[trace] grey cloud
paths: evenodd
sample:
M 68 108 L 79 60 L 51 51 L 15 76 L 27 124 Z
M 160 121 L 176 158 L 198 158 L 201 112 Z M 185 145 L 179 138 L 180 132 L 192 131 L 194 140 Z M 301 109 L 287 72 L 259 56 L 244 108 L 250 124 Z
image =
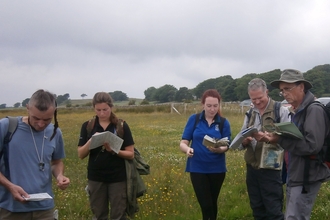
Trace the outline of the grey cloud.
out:
M 0 94 L 0 103 L 11 105 L 28 97 L 35 90 L 43 87 L 57 94 L 69 93 L 72 98 L 80 98 L 81 93 L 86 93 L 90 99 L 95 92 L 120 90 L 127 93 L 129 97 L 144 98 L 143 92 L 150 86 L 158 87 L 169 83 L 177 88 L 182 87 L 194 88 L 201 81 L 223 75 L 231 75 L 236 78 L 248 73 L 260 73 L 279 68 L 295 68 L 305 71 L 315 66 L 329 62 L 330 30 L 326 28 L 330 20 L 328 10 L 330 2 L 323 0 L 266 1 L 262 0 L 242 1 L 209 0 L 203 1 L 152 1 L 148 0 L 136 1 L 85 1 L 77 0 L 52 2 L 39 0 L 29 1 L 5 0 L 0 2 L 0 73 L 1 77 L 0 88 L 6 93 Z

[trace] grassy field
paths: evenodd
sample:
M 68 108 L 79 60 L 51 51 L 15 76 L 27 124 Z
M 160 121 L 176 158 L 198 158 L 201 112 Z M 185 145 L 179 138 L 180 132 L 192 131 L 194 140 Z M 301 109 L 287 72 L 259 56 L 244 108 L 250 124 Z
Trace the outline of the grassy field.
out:
M 151 174 L 147 176 L 142 176 L 148 188 L 147 193 L 139 199 L 140 209 L 135 219 L 146 220 L 190 220 L 201 219 L 201 213 L 190 182 L 188 174 L 184 172 L 186 159 L 185 154 L 180 152 L 179 147 L 182 131 L 189 115 L 198 110 L 194 108 L 184 114 L 170 113 L 127 113 L 118 111 L 117 115 L 127 121 L 132 131 L 136 146 L 151 166 Z M 54 187 L 56 207 L 59 211 L 60 220 L 79 220 L 92 219 L 87 196 L 84 190 L 87 181 L 86 176 L 87 159 L 81 160 L 77 157 L 77 146 L 80 129 L 82 123 L 93 116 L 92 110 L 66 109 L 59 109 L 59 124 L 64 136 L 66 155 L 64 162 L 66 167 L 65 173 L 71 180 L 71 185 L 67 190 L 61 191 Z M 228 172 L 219 197 L 219 210 L 218 219 L 225 220 L 248 220 L 253 219 L 249 205 L 245 182 L 245 166 L 243 158 L 243 152 L 237 151 L 228 151 L 226 155 Z M 312 219 L 330 219 L 330 183 L 325 183 L 322 187 L 312 214 Z M 233 137 L 239 130 L 244 116 L 237 107 L 223 107 L 224 116 L 230 121 Z M 0 111 L 1 118 L 7 115 L 26 115 L 26 110 L 13 110 L 11 111 Z

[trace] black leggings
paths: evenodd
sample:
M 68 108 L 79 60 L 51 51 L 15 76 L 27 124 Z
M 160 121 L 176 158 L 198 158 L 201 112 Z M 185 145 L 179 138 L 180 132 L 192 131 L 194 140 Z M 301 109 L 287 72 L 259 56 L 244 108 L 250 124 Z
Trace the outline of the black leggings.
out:
M 225 178 L 226 173 L 202 174 L 204 173 L 190 173 L 190 176 L 193 187 L 202 212 L 203 220 L 216 220 L 217 216 L 218 206 L 217 202 L 221 187 Z

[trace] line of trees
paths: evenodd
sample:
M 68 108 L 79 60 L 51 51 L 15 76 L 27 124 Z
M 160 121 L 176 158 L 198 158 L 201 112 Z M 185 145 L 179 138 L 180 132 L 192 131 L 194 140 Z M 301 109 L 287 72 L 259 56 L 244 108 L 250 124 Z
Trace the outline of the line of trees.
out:
M 147 88 L 144 92 L 145 98 L 143 103 L 156 102 L 160 103 L 171 102 L 190 102 L 200 98 L 206 89 L 216 89 L 221 94 L 223 101 L 241 101 L 245 99 L 249 99 L 247 92 L 247 85 L 250 80 L 257 77 L 264 79 L 269 90 L 269 96 L 275 100 L 279 101 L 283 99 L 278 95 L 279 90 L 270 86 L 271 81 L 279 79 L 281 74 L 281 70 L 276 69 L 271 71 L 259 74 L 255 73 L 250 73 L 245 75 L 240 78 L 234 79 L 229 75 L 222 76 L 215 78 L 208 79 L 198 84 L 195 88 L 189 89 L 186 87 L 181 87 L 178 89 L 172 85 L 166 84 L 158 88 L 152 87 Z M 313 84 L 312 93 L 317 97 L 326 96 L 330 96 L 330 64 L 326 64 L 317 66 L 303 74 L 304 78 Z M 129 100 L 127 94 L 121 91 L 108 92 L 115 101 L 125 101 Z M 71 101 L 69 93 L 63 95 L 59 95 L 56 97 L 58 105 Z M 21 103 L 23 107 L 29 102 L 29 97 L 21 102 L 14 103 L 14 107 L 20 107 Z M 6 104 L 0 104 L 0 108 L 6 108 Z M 88 95 L 83 93 L 81 96 L 83 98 Z
M 282 71 L 276 68 L 275 70 L 260 74 L 254 73 L 247 74 L 240 78 L 234 79 L 229 75 L 222 76 L 215 78 L 208 79 L 200 83 L 194 89 L 189 89 L 186 87 L 182 87 L 178 89 L 171 85 L 165 85 L 159 88 L 151 87 L 144 91 L 145 98 L 147 101 L 166 102 L 173 102 L 171 101 L 181 102 L 188 101 L 200 98 L 206 89 L 216 89 L 221 94 L 223 101 L 241 101 L 245 99 L 249 99 L 247 92 L 247 85 L 250 80 L 257 77 L 263 79 L 267 84 L 269 91 L 269 96 L 275 100 L 279 101 L 283 99 L 279 95 L 279 90 L 270 86 L 270 82 L 279 79 Z M 314 95 L 318 97 L 325 96 L 330 96 L 330 64 L 317 66 L 303 74 L 304 78 L 312 83 L 313 87 L 311 90 Z

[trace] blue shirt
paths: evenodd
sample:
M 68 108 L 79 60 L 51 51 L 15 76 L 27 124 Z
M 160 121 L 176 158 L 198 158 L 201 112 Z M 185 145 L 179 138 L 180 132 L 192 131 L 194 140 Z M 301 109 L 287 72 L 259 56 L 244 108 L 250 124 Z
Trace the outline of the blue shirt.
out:
M 46 127 L 45 131 L 33 131 L 33 133 L 37 148 L 40 157 L 43 156 L 43 161 L 45 164 L 44 171 L 40 170 L 39 163 L 40 161 L 35 147 L 30 129 L 30 126 L 23 122 L 20 116 L 17 129 L 8 145 L 9 152 L 8 155 L 10 177 L 10 181 L 15 184 L 21 187 L 29 194 L 46 192 L 53 197 L 52 186 L 52 180 L 51 161 L 64 158 L 64 145 L 61 131 L 58 127 L 56 134 L 52 140 L 50 140 L 51 135 L 52 137 L 54 125 L 50 124 Z M 50 199 L 41 201 L 26 202 L 24 204 L 14 200 L 12 195 L 4 186 L 0 185 L 0 207 L 8 210 L 12 212 L 27 212 L 52 209 L 54 206 L 54 200 Z M 7 133 L 9 123 L 7 118 L 5 118 L 0 120 L 0 151 L 2 151 L 4 138 Z M 4 156 L 1 157 L 0 164 L 0 170 L 3 175 L 5 171 L 3 160 Z M 42 155 L 42 143 L 44 139 L 44 149 Z
M 194 127 L 196 116 L 195 114 L 190 116 L 185 127 L 183 132 L 182 139 L 185 140 L 192 141 L 191 146 L 194 150 L 194 156 L 187 159 L 186 172 L 207 173 L 222 173 L 227 171 L 226 164 L 225 153 L 214 153 L 207 149 L 207 147 L 202 144 L 204 136 L 207 135 L 213 138 L 220 139 L 226 137 L 230 140 L 231 136 L 230 123 L 225 119 L 223 130 L 223 134 L 221 134 L 219 128 L 220 120 L 220 116 L 216 115 L 213 123 L 209 126 L 205 118 L 205 112 L 203 111 L 200 115 L 200 119 L 198 124 Z

